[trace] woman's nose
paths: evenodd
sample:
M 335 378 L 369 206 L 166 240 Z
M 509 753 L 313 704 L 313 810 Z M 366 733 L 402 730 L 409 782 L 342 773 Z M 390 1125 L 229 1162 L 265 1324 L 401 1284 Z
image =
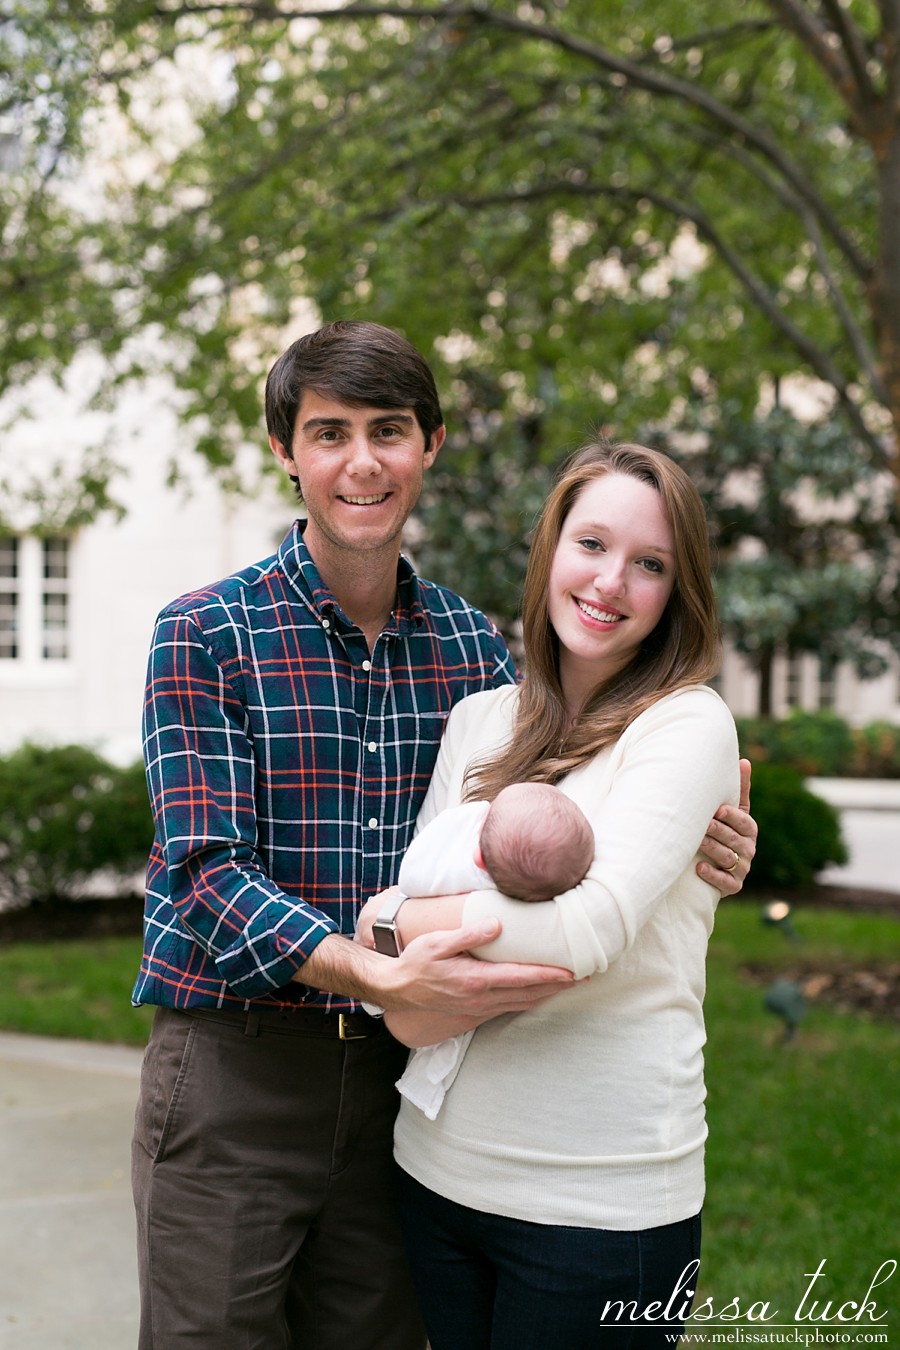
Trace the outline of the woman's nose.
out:
M 598 564 L 594 580 L 594 584 L 599 593 L 610 598 L 622 594 L 624 586 L 624 564 L 619 560 L 612 558 L 608 553 Z

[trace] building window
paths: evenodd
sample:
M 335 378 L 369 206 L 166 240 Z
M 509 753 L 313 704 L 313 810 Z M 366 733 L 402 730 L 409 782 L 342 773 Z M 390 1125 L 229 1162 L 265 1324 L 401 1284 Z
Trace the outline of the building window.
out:
M 19 575 L 19 539 L 11 537 L 0 537 L 0 660 L 15 660 L 18 655 L 19 601 L 18 579 Z
M 32 665 L 67 661 L 71 654 L 70 585 L 71 560 L 69 539 L 59 536 L 40 539 L 28 536 L 0 536 L 0 661 Z
M 65 660 L 69 655 L 69 542 L 65 537 L 42 539 L 43 563 L 42 612 L 42 652 L 44 660 Z

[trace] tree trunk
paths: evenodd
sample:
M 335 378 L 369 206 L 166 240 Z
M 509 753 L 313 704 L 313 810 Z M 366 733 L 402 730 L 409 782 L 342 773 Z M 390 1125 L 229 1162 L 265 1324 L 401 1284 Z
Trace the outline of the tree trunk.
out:
M 882 380 L 893 431 L 893 451 L 889 457 L 895 479 L 897 499 L 900 503 L 900 400 L 900 127 L 892 102 L 885 101 L 880 110 L 879 124 L 867 138 L 873 150 L 879 184 L 878 233 L 877 261 L 869 286 L 869 297 Z
M 763 717 L 772 717 L 772 699 L 773 669 L 775 653 L 775 646 L 770 644 L 763 648 L 760 653 L 757 666 L 759 679 L 758 694 L 758 716 Z

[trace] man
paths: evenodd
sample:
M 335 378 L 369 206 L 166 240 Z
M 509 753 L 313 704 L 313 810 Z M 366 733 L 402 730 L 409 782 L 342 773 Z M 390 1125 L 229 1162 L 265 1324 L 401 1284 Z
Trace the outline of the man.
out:
M 404 1052 L 359 1003 L 481 1015 L 525 1010 L 569 984 L 572 975 L 554 968 L 480 963 L 466 953 L 495 936 L 495 927 L 479 926 L 418 938 L 395 960 L 351 941 L 360 901 L 393 883 L 434 765 L 443 722 L 458 698 L 515 679 L 510 657 L 492 624 L 457 595 L 419 579 L 400 555 L 401 532 L 445 436 L 439 401 L 429 367 L 404 338 L 375 324 L 338 322 L 299 340 L 275 363 L 266 385 L 266 413 L 272 451 L 296 482 L 307 511 L 272 558 L 168 606 L 159 617 L 149 663 L 144 749 L 157 830 L 148 870 L 145 950 L 134 1001 L 159 1005 L 144 1065 L 133 1152 L 142 1306 L 140 1349 L 277 1350 L 419 1350 L 424 1341 L 393 1213 L 391 1135 Z M 742 827 L 751 857 L 753 824 L 736 814 L 711 826 L 711 863 L 730 863 Z M 713 884 L 734 892 L 746 873 L 736 867 Z

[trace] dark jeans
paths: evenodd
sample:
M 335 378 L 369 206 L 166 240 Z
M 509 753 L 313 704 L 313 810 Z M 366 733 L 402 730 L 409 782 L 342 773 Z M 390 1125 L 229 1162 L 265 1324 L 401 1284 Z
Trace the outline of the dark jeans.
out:
M 324 1034 L 287 1035 L 266 1027 L 251 1035 L 232 1024 L 159 1008 L 145 1057 L 133 1148 L 133 1180 L 138 1222 L 138 1257 L 142 1310 L 139 1350 L 411 1350 L 423 1350 L 425 1338 L 408 1271 L 396 1208 L 391 1134 L 398 1100 L 394 1085 L 407 1054 L 386 1032 L 366 1039 L 343 1040 Z
M 643 1231 L 627 1232 L 544 1225 L 481 1212 L 442 1198 L 402 1172 L 400 1178 L 401 1211 L 413 1277 L 433 1350 L 606 1350 L 664 1350 L 681 1330 L 690 1300 L 686 1290 L 696 1290 L 696 1277 L 681 1279 L 683 1273 L 700 1255 L 700 1217 Z M 652 1320 L 640 1315 L 656 1302 Z M 669 1318 L 662 1320 L 668 1303 Z

